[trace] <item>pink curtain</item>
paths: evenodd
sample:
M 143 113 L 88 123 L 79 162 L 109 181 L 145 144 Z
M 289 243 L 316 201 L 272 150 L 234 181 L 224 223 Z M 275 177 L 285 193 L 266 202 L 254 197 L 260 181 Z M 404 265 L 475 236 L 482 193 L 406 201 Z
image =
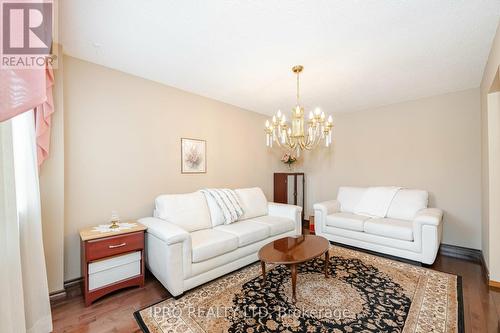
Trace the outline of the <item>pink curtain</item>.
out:
M 46 98 L 46 74 L 44 69 L 0 69 L 0 123 L 17 115 L 35 108 L 45 102 Z
M 36 133 L 37 155 L 38 166 L 40 166 L 46 158 L 47 160 L 49 153 L 51 126 L 51 117 L 54 111 L 53 96 L 52 90 L 54 85 L 54 80 L 53 71 L 50 65 L 47 65 L 46 72 L 46 99 L 44 103 L 35 108 L 35 125 Z
M 0 70 L 0 123 L 17 115 L 32 109 L 42 104 L 46 99 L 46 91 L 45 68 L 20 68 L 11 68 L 4 66 Z M 24 31 L 19 29 L 14 29 L 14 32 L 11 31 L 11 37 L 15 40 L 24 40 Z M 15 15 L 10 17 L 11 20 L 10 25 L 19 25 L 23 26 L 23 22 L 24 16 Z M 5 0 L 0 0 L 0 5 L 3 7 L 7 1 Z M 8 16 L 9 12 L 5 12 L 1 15 Z M 4 24 L 3 20 L 6 17 L 2 17 L 2 24 Z M 0 33 L 4 33 L 2 28 Z
M 24 112 L 35 109 L 35 119 L 37 146 L 37 154 L 39 167 L 48 156 L 50 143 L 51 116 L 54 111 L 53 98 L 52 91 L 54 83 L 54 78 L 52 69 L 49 64 L 46 69 L 0 69 L 0 122 L 10 119 Z

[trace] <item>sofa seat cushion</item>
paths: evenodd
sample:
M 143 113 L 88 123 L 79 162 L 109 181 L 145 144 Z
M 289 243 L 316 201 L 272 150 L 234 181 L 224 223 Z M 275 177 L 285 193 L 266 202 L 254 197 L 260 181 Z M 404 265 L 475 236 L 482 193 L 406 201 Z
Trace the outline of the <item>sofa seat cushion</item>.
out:
M 192 262 L 194 263 L 203 261 L 223 254 L 234 250 L 238 248 L 238 238 L 233 234 L 211 229 L 206 229 L 197 231 L 191 233 L 192 251 Z
M 270 227 L 261 223 L 255 223 L 251 221 L 246 220 L 244 221 L 238 221 L 228 225 L 219 226 L 214 228 L 214 230 L 227 233 L 234 236 L 238 238 L 238 246 L 241 247 L 245 246 L 264 239 L 270 236 Z
M 389 238 L 398 239 L 408 241 L 413 241 L 413 223 L 409 221 L 387 218 L 380 218 L 378 219 L 370 219 L 364 223 L 364 232 L 370 234 L 377 235 Z
M 270 235 L 273 236 L 287 232 L 295 229 L 295 222 L 291 219 L 280 217 L 266 215 L 247 220 L 246 221 L 263 224 L 270 228 Z
M 334 213 L 326 217 L 326 225 L 329 226 L 345 229 L 356 231 L 363 231 L 364 223 L 365 221 L 369 220 L 369 217 L 354 214 L 350 213 Z

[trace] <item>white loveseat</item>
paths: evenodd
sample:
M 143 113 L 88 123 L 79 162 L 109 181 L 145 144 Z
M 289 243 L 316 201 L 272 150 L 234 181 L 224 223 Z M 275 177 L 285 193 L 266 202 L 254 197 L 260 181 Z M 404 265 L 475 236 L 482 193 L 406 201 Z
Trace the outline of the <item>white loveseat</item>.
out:
M 442 237 L 442 210 L 435 208 L 427 208 L 428 202 L 428 195 L 427 191 L 417 190 L 401 189 L 394 196 L 387 211 L 386 216 L 376 218 L 356 214 L 357 208 L 367 189 L 358 187 L 340 187 L 338 193 L 337 200 L 314 204 L 315 224 L 316 234 L 323 236 L 331 241 L 420 262 L 426 264 L 432 264 L 436 257 Z
M 199 191 L 187 194 L 162 195 L 156 198 L 154 216 L 138 220 L 148 227 L 146 234 L 146 266 L 174 297 L 180 295 L 185 291 L 200 285 L 258 260 L 257 253 L 262 246 L 278 238 L 298 235 L 302 233 L 301 207 L 274 203 L 269 203 L 260 188 L 235 189 L 244 213 L 239 220 L 228 225 L 220 224 L 219 218 L 210 205 L 215 202 L 207 202 L 205 195 Z

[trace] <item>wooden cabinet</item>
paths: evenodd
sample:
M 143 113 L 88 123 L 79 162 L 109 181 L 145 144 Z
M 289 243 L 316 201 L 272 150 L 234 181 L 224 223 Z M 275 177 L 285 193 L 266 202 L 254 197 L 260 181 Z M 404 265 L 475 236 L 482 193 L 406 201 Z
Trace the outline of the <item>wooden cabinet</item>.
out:
M 91 228 L 87 228 L 80 231 L 81 245 L 82 274 L 84 279 L 83 290 L 85 301 L 87 306 L 97 299 L 113 291 L 124 288 L 134 286 L 144 287 L 144 243 L 146 227 L 136 222 L 134 227 L 120 231 L 115 232 L 111 231 L 102 233 Z
M 305 177 L 304 173 L 274 173 L 274 197 L 273 201 L 277 203 L 289 204 L 301 206 L 303 208 L 302 215 L 302 219 L 304 219 L 305 195 Z

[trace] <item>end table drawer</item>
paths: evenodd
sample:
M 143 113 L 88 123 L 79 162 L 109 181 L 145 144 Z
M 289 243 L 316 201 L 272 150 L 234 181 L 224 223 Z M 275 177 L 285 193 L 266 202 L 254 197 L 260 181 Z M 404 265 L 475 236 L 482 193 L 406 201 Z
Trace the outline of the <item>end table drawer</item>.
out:
M 89 291 L 126 279 L 136 276 L 141 275 L 141 250 L 127 254 L 118 256 L 111 258 L 93 262 L 88 265 L 89 283 Z
M 86 244 L 86 251 L 87 261 L 95 260 L 137 250 L 142 250 L 144 242 L 144 232 L 136 232 L 138 233 L 133 233 L 105 238 L 101 239 L 88 241 Z

